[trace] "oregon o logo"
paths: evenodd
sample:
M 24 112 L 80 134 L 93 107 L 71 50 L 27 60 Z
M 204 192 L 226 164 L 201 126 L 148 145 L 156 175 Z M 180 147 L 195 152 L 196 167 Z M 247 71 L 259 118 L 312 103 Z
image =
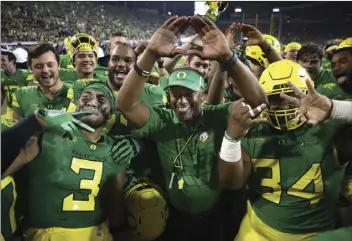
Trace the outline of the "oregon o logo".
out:
M 178 72 L 180 73 L 176 73 L 178 74 L 176 75 L 178 79 L 185 79 L 186 77 L 186 72 Z

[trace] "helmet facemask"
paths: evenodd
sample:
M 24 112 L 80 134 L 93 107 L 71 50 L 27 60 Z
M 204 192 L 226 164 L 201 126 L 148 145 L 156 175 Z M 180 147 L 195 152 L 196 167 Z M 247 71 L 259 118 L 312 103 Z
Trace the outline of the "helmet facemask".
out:
M 267 108 L 263 113 L 267 119 L 269 124 L 276 129 L 282 131 L 288 131 L 296 129 L 305 123 L 299 115 L 300 111 L 299 106 L 295 107 L 288 103 L 284 100 L 280 98 L 280 94 L 277 93 L 272 95 L 268 95 L 269 103 L 268 110 Z M 295 95 L 292 91 L 284 91 L 280 92 L 289 95 Z M 303 91 L 306 92 L 308 91 Z

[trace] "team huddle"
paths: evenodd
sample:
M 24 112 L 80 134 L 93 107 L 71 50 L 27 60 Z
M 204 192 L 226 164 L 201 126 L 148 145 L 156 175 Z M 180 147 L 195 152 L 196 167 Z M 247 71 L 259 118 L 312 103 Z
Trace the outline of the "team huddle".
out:
M 109 44 L 109 60 L 106 66 L 98 61 L 98 44 L 94 37 L 84 33 L 73 36 L 67 44 L 67 55 L 60 57 L 49 43 L 40 43 L 28 52 L 28 70 L 16 68 L 16 58 L 12 52 L 1 51 L 1 93 L 3 114 L 1 120 L 2 132 L 23 128 L 32 131 L 28 137 L 18 135 L 24 144 L 16 157 L 10 160 L 2 160 L 1 200 L 1 226 L 2 240 L 55 241 L 117 241 L 121 240 L 168 241 L 249 241 L 352 240 L 351 216 L 340 214 L 339 209 L 349 210 L 352 202 L 352 170 L 351 166 L 352 126 L 341 118 L 334 106 L 334 100 L 350 100 L 352 96 L 352 37 L 324 51 L 314 44 L 304 45 L 294 42 L 283 47 L 274 36 L 263 34 L 252 25 L 233 23 L 224 34 L 207 18 L 196 15 L 188 17 L 171 16 L 154 34 L 148 43 L 133 49 L 123 35 L 112 35 Z M 181 34 L 190 27 L 198 34 L 181 46 L 175 47 Z M 235 46 L 234 36 L 241 32 L 249 38 L 246 45 Z

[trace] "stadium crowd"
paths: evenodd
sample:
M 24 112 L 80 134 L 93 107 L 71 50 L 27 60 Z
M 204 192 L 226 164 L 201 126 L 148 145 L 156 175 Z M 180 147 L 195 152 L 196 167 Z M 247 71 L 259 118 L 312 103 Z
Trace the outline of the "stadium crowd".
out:
M 222 32 L 210 18 L 215 15 L 173 16 L 166 19 L 153 18 L 111 8 L 107 9 L 99 3 L 79 2 L 73 7 L 60 2 L 34 3 L 14 2 L 2 6 L 2 40 L 15 41 L 40 39 L 40 43 L 27 50 L 20 44 L 14 51 L 1 49 L 1 228 L 2 240 L 27 241 L 292 241 L 352 241 L 352 231 L 352 36 L 335 45 L 321 46 L 316 44 L 291 42 L 284 45 L 274 36 L 263 33 L 252 25 L 234 22 Z M 180 43 L 179 38 L 186 30 L 195 34 L 186 42 Z M 135 47 L 128 43 L 133 38 L 148 40 Z M 56 43 L 64 38 L 64 51 L 47 42 Z M 110 38 L 103 51 L 98 41 Z M 219 2 L 209 3 L 210 10 L 217 10 Z M 83 8 L 87 18 L 75 17 Z M 241 34 L 247 38 L 239 42 L 234 39 Z

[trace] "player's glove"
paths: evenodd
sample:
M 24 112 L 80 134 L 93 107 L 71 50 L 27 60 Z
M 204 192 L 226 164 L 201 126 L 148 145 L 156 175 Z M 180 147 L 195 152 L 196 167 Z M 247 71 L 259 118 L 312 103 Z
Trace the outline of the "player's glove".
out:
M 39 108 L 34 113 L 40 123 L 44 128 L 53 129 L 60 129 L 66 132 L 73 138 L 74 136 L 74 132 L 78 130 L 78 128 L 85 130 L 89 132 L 94 132 L 95 130 L 89 126 L 77 119 L 78 118 L 90 115 L 94 112 L 88 111 L 81 111 L 72 113 L 66 112 L 63 110 L 51 110 Z
M 115 163 L 126 163 L 126 164 L 134 157 L 138 154 L 140 150 L 140 146 L 138 142 L 132 137 L 121 136 L 117 136 L 115 137 L 116 141 L 112 148 L 111 149 L 110 154 L 113 159 Z

